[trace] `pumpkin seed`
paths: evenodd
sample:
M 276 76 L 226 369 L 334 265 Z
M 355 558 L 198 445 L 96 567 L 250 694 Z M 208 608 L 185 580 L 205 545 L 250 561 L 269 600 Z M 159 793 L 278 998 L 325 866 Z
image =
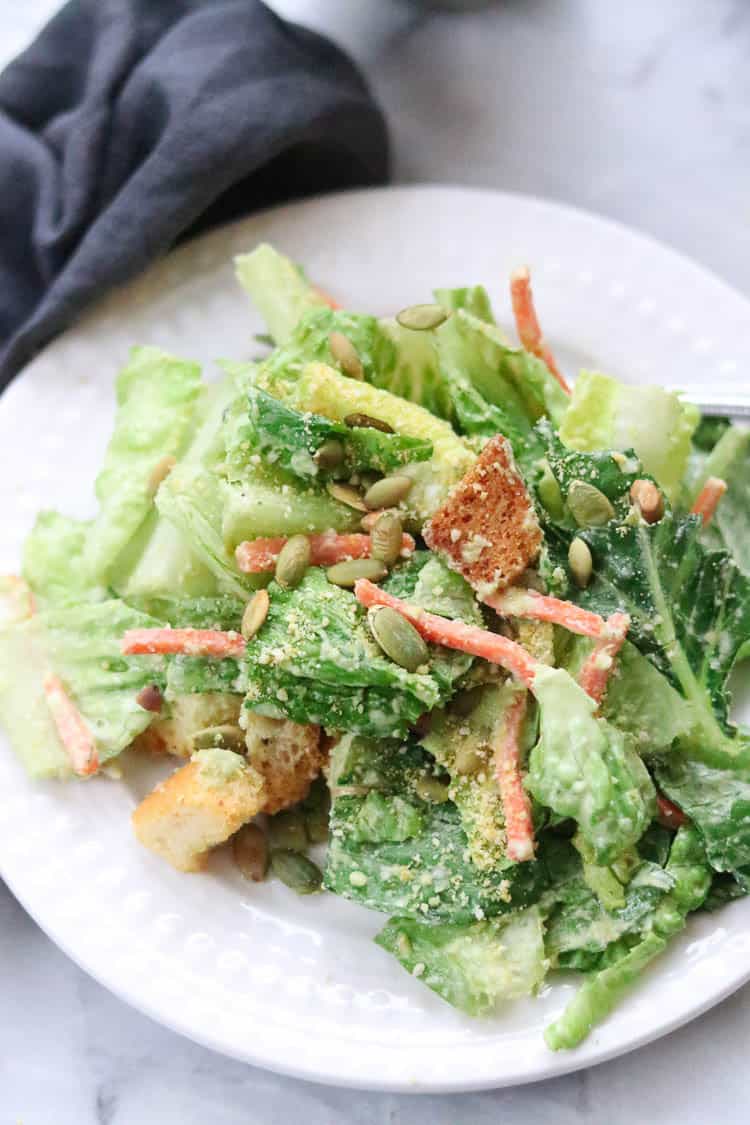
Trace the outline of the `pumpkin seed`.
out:
M 615 516 L 614 507 L 604 493 L 590 483 L 580 480 L 572 480 L 567 492 L 567 504 L 574 519 L 579 526 L 583 527 L 604 525 Z
M 300 894 L 312 894 L 320 891 L 322 887 L 322 874 L 320 870 L 309 858 L 294 851 L 284 850 L 273 851 L 271 858 L 271 869 L 274 875 L 282 881 L 286 886 Z
M 246 750 L 245 734 L 240 727 L 233 724 L 225 724 L 205 728 L 195 733 L 192 740 L 195 750 L 215 748 L 234 751 L 236 753 L 244 754 Z
M 315 464 L 320 468 L 324 470 L 336 469 L 344 461 L 345 451 L 343 444 L 339 441 L 335 439 L 328 439 L 318 448 L 313 457 Z
M 371 557 L 380 560 L 389 566 L 395 563 L 400 556 L 403 538 L 403 525 L 397 513 L 386 511 L 378 517 L 370 533 L 371 541 Z
M 561 518 L 565 512 L 560 487 L 546 458 L 537 463 L 542 472 L 536 486 L 539 498 L 545 508 L 553 518 Z
M 368 624 L 375 640 L 388 657 L 400 666 L 412 672 L 429 661 L 429 651 L 423 639 L 413 625 L 394 609 L 386 606 L 376 606 L 368 609 Z
M 136 696 L 136 702 L 140 707 L 149 712 L 158 713 L 162 710 L 163 698 L 161 691 L 157 685 L 148 685 L 141 690 Z
M 381 560 L 370 558 L 365 558 L 356 560 L 348 560 L 331 566 L 327 571 L 327 580 L 335 585 L 346 588 L 353 588 L 358 579 L 367 579 L 372 582 L 380 582 L 387 574 L 387 569 Z
M 436 778 L 425 776 L 421 776 L 416 781 L 414 787 L 417 794 L 421 799 L 433 803 L 438 804 L 446 802 L 449 798 L 449 788 L 447 784 L 440 781 Z
M 583 539 L 576 537 L 570 543 L 568 554 L 569 566 L 576 585 L 583 589 L 588 585 L 592 575 L 593 563 L 590 549 Z
M 266 589 L 260 589 L 255 593 L 246 606 L 242 616 L 241 627 L 242 636 L 247 640 L 252 639 L 264 624 L 270 607 L 270 599 Z
M 643 479 L 636 479 L 631 486 L 629 495 L 632 502 L 639 510 L 644 520 L 650 524 L 658 522 L 664 514 L 664 499 L 660 491 L 653 482 Z
M 384 433 L 392 434 L 395 432 L 392 426 L 386 422 L 363 413 L 350 413 L 344 417 L 344 423 L 351 428 L 372 428 Z
M 294 588 L 301 582 L 309 566 L 311 553 L 310 543 L 306 536 L 299 534 L 289 538 L 280 552 L 276 563 L 275 576 L 279 585 L 286 589 Z
M 270 818 L 268 828 L 270 841 L 272 849 L 280 849 L 298 852 L 306 851 L 308 844 L 308 840 L 304 816 L 298 808 L 282 810 Z
M 379 518 L 387 511 L 393 512 L 398 514 L 396 509 L 377 509 L 368 512 L 363 516 L 360 522 L 360 526 L 363 531 L 367 533 L 371 533 L 372 529 Z
M 436 328 L 448 318 L 448 311 L 438 304 L 418 304 L 402 309 L 395 318 L 402 327 L 414 330 L 427 330 Z
M 361 494 L 354 488 L 349 485 L 331 481 L 326 486 L 327 491 L 333 498 L 346 505 L 358 511 L 365 512 L 368 510 Z
M 243 877 L 249 881 L 260 882 L 264 880 L 269 866 L 268 840 L 265 834 L 257 824 L 251 823 L 242 827 L 234 837 L 232 845 L 233 855 L 235 863 Z
M 364 504 L 368 510 L 391 507 L 400 503 L 409 494 L 414 481 L 409 477 L 401 475 L 393 475 L 379 480 L 368 489 L 364 497 Z
M 333 359 L 345 374 L 352 378 L 360 380 L 364 380 L 364 368 L 355 347 L 347 336 L 340 332 L 334 330 L 328 337 L 329 348 Z

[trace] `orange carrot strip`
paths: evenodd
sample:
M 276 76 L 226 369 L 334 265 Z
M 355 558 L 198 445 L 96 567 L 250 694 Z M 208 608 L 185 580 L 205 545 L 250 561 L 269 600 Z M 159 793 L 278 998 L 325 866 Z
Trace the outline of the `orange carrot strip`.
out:
M 609 677 L 613 668 L 615 659 L 625 640 L 630 621 L 629 617 L 622 613 L 613 613 L 605 623 L 606 630 L 597 641 L 593 649 L 582 666 L 578 679 L 579 684 L 589 696 L 598 703 L 603 699 Z
M 160 654 L 165 655 L 179 654 L 195 657 L 213 657 L 217 658 L 240 657 L 246 652 L 246 643 L 241 634 L 232 631 L 224 632 L 216 630 L 154 628 L 152 629 L 133 629 L 125 632 L 121 645 L 121 651 L 126 655 Z
M 371 539 L 369 535 L 360 533 L 339 534 L 332 531 L 321 534 L 308 536 L 311 550 L 311 564 L 318 566 L 330 566 L 342 561 L 369 557 L 371 553 Z M 257 539 L 240 543 L 236 549 L 235 556 L 239 569 L 246 573 L 256 573 L 273 571 L 280 553 L 287 540 L 283 537 Z M 412 552 L 416 546 L 414 540 L 409 534 L 403 534 L 401 552 Z
M 535 847 L 533 825 L 530 800 L 523 785 L 520 762 L 520 737 L 527 706 L 527 692 L 519 692 L 507 711 L 500 740 L 496 745 L 494 759 L 496 777 L 499 785 L 505 820 L 507 842 L 506 851 L 507 857 L 517 863 L 533 859 Z
M 355 583 L 354 594 L 363 606 L 385 605 L 391 607 L 408 619 L 425 640 L 474 655 L 503 667 L 527 686 L 532 685 L 539 663 L 530 656 L 522 646 L 507 638 L 477 627 L 431 614 L 385 592 L 366 579 L 360 579 Z
M 61 680 L 55 674 L 48 674 L 43 681 L 43 689 L 48 707 L 61 741 L 76 774 L 86 776 L 96 772 L 99 766 L 99 758 L 95 741 L 84 719 L 66 692 Z
M 589 637 L 600 637 L 606 627 L 606 621 L 599 615 L 581 608 L 572 603 L 530 590 L 510 589 L 486 599 L 486 604 L 503 616 L 514 616 L 559 624 L 572 632 Z
M 570 387 L 560 371 L 550 350 L 543 337 L 533 302 L 529 269 L 524 267 L 515 271 L 511 276 L 510 285 L 512 305 L 518 333 L 522 346 L 527 350 L 541 359 L 566 393 L 571 394 Z
M 664 826 L 668 828 L 676 829 L 688 823 L 688 818 L 682 810 L 675 804 L 661 793 L 657 793 L 656 804 L 657 802 L 657 820 Z
M 692 514 L 701 515 L 704 526 L 708 525 L 713 517 L 719 502 L 727 489 L 727 484 L 723 479 L 716 477 L 709 477 L 703 486 L 691 509 Z
M 321 288 L 313 284 L 312 288 L 314 293 L 325 305 L 334 310 L 342 308 L 341 304 Z

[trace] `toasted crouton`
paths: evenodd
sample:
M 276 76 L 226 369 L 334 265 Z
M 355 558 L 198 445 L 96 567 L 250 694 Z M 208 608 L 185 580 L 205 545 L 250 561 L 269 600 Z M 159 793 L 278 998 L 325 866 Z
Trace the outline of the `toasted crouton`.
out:
M 265 780 L 264 812 L 272 814 L 305 798 L 312 782 L 320 773 L 326 754 L 321 748 L 321 732 L 319 726 L 298 724 L 292 721 L 269 718 L 253 712 L 247 712 L 246 740 L 248 761 Z
M 536 557 L 542 543 L 542 535 L 531 500 L 515 463 L 510 445 L 502 435 L 496 435 L 487 443 L 478 460 L 452 491 L 447 500 L 426 525 L 422 533 L 429 547 L 442 555 L 449 566 L 463 575 L 483 600 L 513 582 Z
M 180 768 L 143 800 L 131 816 L 136 837 L 141 843 L 181 871 L 197 871 L 203 867 L 210 849 L 226 840 L 261 810 L 265 791 L 263 778 L 242 756 L 226 750 L 210 749 L 197 752 L 189 763 Z
M 135 740 L 134 748 L 155 753 L 165 753 L 184 758 L 189 758 L 195 748 L 194 735 L 207 728 L 238 724 L 242 695 L 214 692 L 191 694 L 177 697 L 171 702 L 169 717 L 157 719 Z

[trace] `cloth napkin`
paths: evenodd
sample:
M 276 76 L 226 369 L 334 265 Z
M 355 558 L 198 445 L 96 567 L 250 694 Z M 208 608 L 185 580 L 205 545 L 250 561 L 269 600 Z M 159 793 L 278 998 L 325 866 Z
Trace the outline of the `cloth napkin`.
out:
M 389 165 L 385 120 L 352 62 L 326 39 L 276 17 L 260 0 L 71 0 L 46 27 L 33 44 L 0 75 L 0 388 L 47 341 L 71 322 L 94 297 L 133 276 L 180 239 L 254 209 L 305 194 L 383 181 Z

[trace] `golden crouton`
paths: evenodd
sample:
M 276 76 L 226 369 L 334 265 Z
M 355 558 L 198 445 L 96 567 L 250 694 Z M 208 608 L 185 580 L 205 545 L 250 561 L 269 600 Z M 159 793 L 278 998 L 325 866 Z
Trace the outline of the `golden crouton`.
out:
M 430 548 L 442 555 L 449 566 L 463 575 L 483 600 L 513 582 L 536 557 L 542 542 L 542 535 L 531 500 L 515 463 L 510 445 L 502 435 L 495 435 L 487 444 L 475 464 L 452 491 L 448 498 L 423 529 L 424 538 Z
M 228 750 L 210 749 L 197 752 L 189 763 L 180 768 L 143 800 L 131 816 L 136 837 L 142 844 L 182 871 L 197 871 L 203 867 L 210 849 L 226 840 L 261 810 L 265 792 L 263 778 L 243 757 Z
M 134 741 L 134 748 L 155 753 L 165 753 L 184 758 L 189 758 L 195 749 L 194 735 L 208 728 L 238 724 L 242 695 L 215 692 L 190 694 L 177 697 L 171 702 L 168 717 L 157 719 Z
M 264 812 L 272 814 L 305 798 L 312 782 L 320 773 L 326 755 L 321 746 L 321 732 L 319 726 L 298 724 L 291 721 L 265 717 L 254 712 L 247 712 L 246 740 L 248 761 L 265 780 Z

